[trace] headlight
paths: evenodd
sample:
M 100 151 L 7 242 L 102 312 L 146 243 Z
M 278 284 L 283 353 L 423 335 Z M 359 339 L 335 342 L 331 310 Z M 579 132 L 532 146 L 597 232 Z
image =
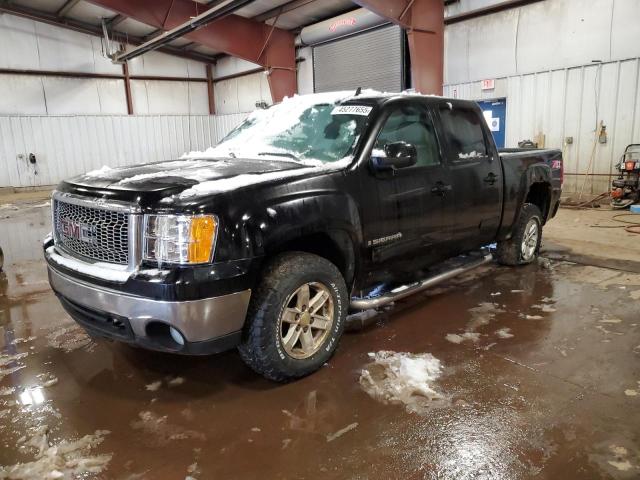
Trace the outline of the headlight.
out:
M 156 261 L 160 263 L 189 264 L 207 263 L 212 260 L 212 256 L 217 230 L 217 224 L 216 217 L 211 215 L 145 215 L 143 258 L 147 260 Z

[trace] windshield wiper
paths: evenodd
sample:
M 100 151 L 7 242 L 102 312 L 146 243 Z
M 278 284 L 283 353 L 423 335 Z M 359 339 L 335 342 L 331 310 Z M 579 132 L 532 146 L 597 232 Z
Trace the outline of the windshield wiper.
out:
M 285 152 L 261 152 L 257 154 L 260 156 L 277 156 L 290 158 L 296 161 L 296 162 L 300 162 L 301 160 L 295 155 L 291 153 Z

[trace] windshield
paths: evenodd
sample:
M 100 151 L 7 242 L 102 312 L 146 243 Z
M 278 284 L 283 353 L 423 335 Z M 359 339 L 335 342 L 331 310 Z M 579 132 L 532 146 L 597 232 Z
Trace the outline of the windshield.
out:
M 244 122 L 231 132 L 214 148 L 206 153 L 242 158 L 260 158 L 269 157 L 309 164 L 317 165 L 339 161 L 352 156 L 358 139 L 362 131 L 371 107 L 365 106 L 338 106 L 332 101 L 323 102 L 321 96 L 313 95 L 313 102 L 303 96 L 285 100 L 280 104 L 253 113 Z

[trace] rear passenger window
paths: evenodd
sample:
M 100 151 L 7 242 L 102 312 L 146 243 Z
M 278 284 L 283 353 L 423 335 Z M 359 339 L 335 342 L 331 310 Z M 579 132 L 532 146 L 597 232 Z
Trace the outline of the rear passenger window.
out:
M 472 110 L 449 108 L 449 106 L 443 106 L 440 110 L 441 121 L 448 145 L 448 150 L 451 152 L 452 160 L 474 159 L 478 157 L 487 155 L 486 145 L 482 127 L 482 123 L 484 119 Z

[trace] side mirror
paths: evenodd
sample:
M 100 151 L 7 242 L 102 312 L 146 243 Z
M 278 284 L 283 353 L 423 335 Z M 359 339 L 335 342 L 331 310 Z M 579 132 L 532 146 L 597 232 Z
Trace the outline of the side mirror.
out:
M 415 146 L 409 143 L 402 141 L 391 143 L 384 146 L 384 150 L 374 149 L 372 153 L 372 163 L 374 167 L 379 170 L 392 170 L 409 167 L 415 165 L 417 161 L 417 151 Z

